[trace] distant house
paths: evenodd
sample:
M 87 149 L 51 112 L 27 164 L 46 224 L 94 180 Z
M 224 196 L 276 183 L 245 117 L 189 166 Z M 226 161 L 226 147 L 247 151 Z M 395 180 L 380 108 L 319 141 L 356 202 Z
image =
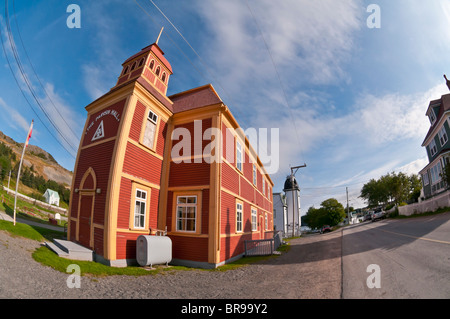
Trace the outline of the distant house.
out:
M 47 189 L 44 194 L 43 197 L 44 195 L 45 200 L 48 204 L 53 205 L 59 206 L 60 198 L 59 193 L 50 189 Z
M 423 188 L 423 196 L 426 198 L 430 198 L 446 190 L 446 184 L 441 175 L 445 166 L 449 163 L 450 153 L 450 144 L 449 140 L 450 130 L 450 94 L 445 94 L 440 99 L 431 101 L 426 113 L 430 121 L 430 128 L 422 144 L 425 148 L 428 156 L 429 164 L 423 168 L 420 172 L 422 178 Z
M 285 195 L 282 193 L 274 193 L 273 196 L 273 210 L 274 226 L 274 230 L 277 231 L 283 231 L 284 235 L 287 231 L 287 207 Z

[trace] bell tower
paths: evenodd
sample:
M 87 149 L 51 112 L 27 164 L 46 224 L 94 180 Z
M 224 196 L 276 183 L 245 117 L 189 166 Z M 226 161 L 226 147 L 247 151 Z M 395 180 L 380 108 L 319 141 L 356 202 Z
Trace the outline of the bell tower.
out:
M 123 84 L 141 77 L 163 95 L 166 96 L 169 81 L 169 77 L 173 74 L 172 68 L 168 60 L 164 57 L 164 53 L 158 45 L 159 40 L 163 30 L 162 28 L 161 31 L 155 43 L 152 44 L 144 48 L 139 52 L 129 58 L 122 64 L 123 68 L 121 73 L 118 78 L 115 88 Z

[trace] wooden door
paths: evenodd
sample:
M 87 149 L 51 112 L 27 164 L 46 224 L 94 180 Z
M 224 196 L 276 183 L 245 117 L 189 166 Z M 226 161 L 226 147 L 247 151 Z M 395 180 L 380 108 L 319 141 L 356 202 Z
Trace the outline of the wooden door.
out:
M 80 203 L 79 228 L 78 240 L 80 244 L 88 248 L 92 248 L 91 242 L 91 231 L 92 217 L 93 195 L 81 195 Z

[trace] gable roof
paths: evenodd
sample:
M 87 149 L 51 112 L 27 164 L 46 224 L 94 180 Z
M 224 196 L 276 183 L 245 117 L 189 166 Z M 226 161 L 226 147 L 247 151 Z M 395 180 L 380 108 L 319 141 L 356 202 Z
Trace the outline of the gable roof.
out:
M 43 194 L 47 193 L 51 196 L 56 196 L 54 197 L 58 198 L 60 197 L 58 192 L 54 191 L 50 189 L 47 189 L 45 193 Z
M 439 111 L 437 115 L 436 113 L 436 120 L 434 124 L 430 126 L 430 128 L 422 144 L 422 146 L 426 146 L 428 144 L 427 141 L 429 138 L 435 135 L 435 131 L 438 126 L 440 126 L 440 122 L 443 117 L 445 113 L 450 112 L 450 94 L 445 94 L 447 95 L 442 95 L 440 99 L 431 101 L 427 110 L 426 115 L 428 115 L 432 106 L 437 106 L 435 105 L 440 104 Z
M 168 97 L 173 103 L 173 113 L 179 113 L 185 111 L 212 105 L 223 103 L 223 102 L 211 84 L 208 84 L 203 86 L 179 93 L 178 93 Z

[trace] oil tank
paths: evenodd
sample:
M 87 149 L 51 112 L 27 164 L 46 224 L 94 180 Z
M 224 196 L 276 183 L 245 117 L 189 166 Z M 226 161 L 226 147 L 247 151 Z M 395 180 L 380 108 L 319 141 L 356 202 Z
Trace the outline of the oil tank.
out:
M 170 238 L 166 236 L 158 236 L 142 235 L 137 238 L 136 247 L 137 251 L 136 255 L 137 261 L 140 266 L 145 266 L 157 264 L 168 264 L 172 259 L 172 242 Z

